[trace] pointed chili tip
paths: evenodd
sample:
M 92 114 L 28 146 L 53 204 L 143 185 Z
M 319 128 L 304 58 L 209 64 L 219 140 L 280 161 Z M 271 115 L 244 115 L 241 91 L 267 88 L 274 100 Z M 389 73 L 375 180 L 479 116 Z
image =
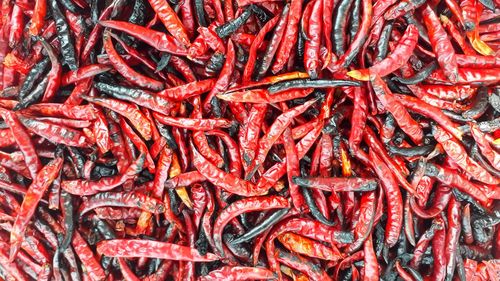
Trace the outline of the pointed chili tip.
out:
M 370 76 L 368 72 L 368 70 L 364 69 L 360 70 L 354 70 L 347 72 L 347 75 L 357 80 L 364 81 L 368 81 L 370 80 Z

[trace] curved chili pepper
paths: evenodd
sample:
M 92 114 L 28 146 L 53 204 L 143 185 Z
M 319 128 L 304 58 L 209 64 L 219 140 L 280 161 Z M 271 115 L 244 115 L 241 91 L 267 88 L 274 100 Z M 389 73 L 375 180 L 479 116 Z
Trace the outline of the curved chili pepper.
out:
M 13 260 L 15 257 L 21 246 L 21 242 L 23 241 L 27 226 L 36 209 L 38 203 L 49 186 L 59 173 L 63 163 L 63 157 L 57 157 L 42 168 L 37 174 L 27 191 L 20 209 L 18 210 L 16 219 L 13 225 L 10 237 L 10 242 L 11 246 L 9 260 Z
M 382 183 L 387 200 L 388 210 L 388 222 L 386 228 L 386 233 L 385 244 L 389 247 L 394 246 L 398 238 L 402 227 L 403 213 L 403 204 L 400 192 L 395 179 L 392 175 L 389 169 L 375 153 L 370 149 L 369 154 L 374 169 Z
M 211 108 L 210 103 L 212 100 L 218 93 L 223 92 L 228 88 L 231 76 L 233 72 L 235 63 L 236 55 L 234 46 L 231 40 L 229 38 L 227 46 L 226 59 L 224 65 L 216 82 L 212 89 L 207 96 L 203 105 L 203 108 L 208 112 Z
M 163 204 L 159 200 L 149 197 L 145 196 L 144 194 L 136 193 L 110 192 L 101 192 L 89 198 L 87 201 L 80 205 L 78 212 L 82 215 L 91 210 L 97 208 L 106 206 L 123 207 L 132 207 L 139 208 L 146 211 L 156 214 L 163 212 L 165 208 Z
M 283 82 L 279 82 L 269 87 L 268 88 L 269 93 L 273 94 L 292 89 L 317 88 L 330 88 L 344 86 L 361 86 L 360 82 L 345 80 L 325 80 L 319 79 L 315 80 L 305 79 L 301 79 L 299 80 L 292 80 Z
M 224 38 L 227 37 L 233 33 L 248 20 L 253 13 L 253 11 L 252 6 L 248 6 L 250 7 L 245 8 L 241 14 L 237 17 L 218 27 L 215 30 L 217 34 L 220 38 Z
M 233 203 L 223 210 L 217 218 L 214 225 L 213 236 L 214 241 L 217 251 L 223 256 L 222 243 L 221 237 L 223 229 L 226 224 L 233 218 L 243 213 L 252 211 L 257 210 L 263 210 L 281 208 L 289 208 L 289 203 L 285 198 L 277 196 L 270 196 L 261 198 L 257 197 L 246 198 Z
M 335 246 L 331 247 L 326 246 L 314 240 L 291 233 L 285 233 L 277 237 L 280 242 L 288 249 L 293 252 L 316 258 L 336 261 L 342 258 L 341 254 Z
M 379 270 L 378 265 L 377 258 L 374 251 L 373 245 L 372 238 L 370 234 L 368 234 L 368 236 L 364 244 L 364 250 L 363 248 L 365 267 L 365 279 L 368 280 L 379 280 Z
M 160 51 L 164 52 L 168 52 L 173 54 L 184 55 L 186 54 L 186 49 L 175 44 L 174 39 L 164 33 L 152 30 L 141 26 L 126 22 L 117 21 L 109 20 L 101 21 L 100 20 L 99 24 L 106 27 L 118 30 L 124 32 L 141 40 Z
M 354 191 L 371 191 L 376 188 L 377 182 L 375 179 L 365 178 L 322 178 L 306 178 L 294 177 L 294 182 L 300 186 L 309 187 L 315 188 L 327 191 L 345 192 Z
M 267 33 L 279 23 L 282 23 L 281 18 L 276 16 L 266 23 L 255 37 L 250 46 L 248 58 L 243 73 L 242 79 L 245 83 L 249 83 L 251 80 L 255 65 L 257 57 L 257 50 L 264 44 L 262 44 Z M 265 56 L 264 58 L 263 64 L 266 63 Z
M 422 218 L 433 218 L 441 214 L 442 211 L 444 210 L 452 196 L 451 189 L 445 186 L 438 186 L 437 190 L 435 193 L 434 201 L 432 205 L 428 208 L 424 210 L 415 202 L 413 198 L 410 198 L 410 205 L 413 212 L 418 216 Z
M 417 43 L 418 37 L 418 32 L 417 28 L 413 25 L 408 25 L 408 26 L 404 34 L 399 41 L 398 44 L 391 54 L 381 61 L 377 63 L 367 69 L 356 70 L 348 72 L 347 75 L 354 78 L 358 80 L 367 81 L 369 80 L 371 75 L 377 75 L 381 77 L 387 76 L 389 74 L 402 67 L 408 60 L 414 49 Z
M 186 261 L 192 261 L 205 262 L 218 260 L 218 257 L 213 254 L 200 255 L 197 250 L 191 248 L 170 243 L 147 240 L 121 239 L 116 239 L 112 240 L 101 241 L 97 246 L 97 252 L 110 257 L 147 257 L 164 259 Z
M 458 66 L 456 61 L 454 49 L 449 40 L 446 33 L 440 23 L 436 15 L 430 6 L 426 5 L 422 11 L 422 15 L 429 34 L 429 36 L 434 51 L 437 56 L 437 60 L 440 66 L 443 70 L 446 76 L 450 81 L 455 82 L 458 80 Z
M 153 115 L 158 121 L 164 124 L 192 130 L 203 131 L 207 131 L 212 130 L 218 128 L 228 128 L 232 126 L 233 122 L 226 119 L 197 119 L 193 118 L 171 117 L 162 115 L 155 112 Z
M 29 130 L 36 134 L 41 136 L 55 143 L 59 143 L 71 146 L 80 147 L 90 147 L 91 145 L 86 137 L 80 131 L 64 126 L 33 119 L 28 118 L 19 116 L 19 119 L 24 126 Z
M 278 138 L 283 132 L 290 123 L 291 123 L 292 119 L 302 113 L 316 102 L 316 100 L 311 100 L 301 105 L 286 111 L 278 117 L 277 117 L 266 136 L 259 141 L 259 148 L 255 158 L 251 163 L 248 168 L 248 172 L 246 176 L 247 179 L 251 178 L 256 171 L 264 161 L 272 145 L 276 142 Z
M 153 9 L 163 23 L 166 28 L 176 39 L 180 41 L 183 45 L 188 46 L 190 45 L 190 41 L 182 23 L 175 12 L 165 0 L 149 0 L 149 4 L 150 3 Z
M 450 134 L 442 129 L 438 127 L 433 127 L 433 133 L 435 138 L 441 145 L 447 154 L 454 160 L 456 164 L 463 168 L 469 175 L 482 182 L 489 184 L 495 185 L 499 183 L 498 179 L 495 179 L 492 175 L 476 162 L 468 156 L 466 151 L 464 147 Z
M 35 82 L 41 77 L 48 66 L 50 61 L 49 57 L 45 57 L 40 60 L 27 74 L 25 79 L 19 90 L 18 95 L 20 100 L 24 99 L 29 93 L 33 88 L 35 86 Z
M 321 36 L 321 32 L 316 31 L 321 31 L 322 27 L 321 15 L 323 12 L 323 1 L 317 0 L 312 7 L 311 12 L 309 19 L 309 23 L 306 32 L 308 35 L 309 40 L 306 40 L 305 44 L 304 55 L 304 65 L 307 72 L 311 79 L 315 79 L 319 76 L 320 63 L 319 52 L 320 54 Z
M 141 171 L 144 163 L 145 156 L 141 155 L 139 158 L 124 171 L 124 174 L 108 177 L 102 178 L 96 181 L 84 180 L 79 179 L 77 180 L 65 180 L 61 182 L 61 187 L 69 193 L 76 195 L 91 195 L 96 194 L 103 191 L 107 191 L 112 189 L 122 184 L 126 181 L 132 178 Z
M 273 57 L 274 57 L 278 49 L 279 45 L 283 38 L 286 29 L 288 25 L 288 21 L 290 10 L 290 6 L 288 3 L 282 10 L 278 20 L 277 21 L 275 29 L 271 38 L 268 45 L 266 46 L 266 50 L 263 56 L 262 62 L 257 70 L 257 80 L 260 80 L 265 74 L 271 65 Z M 276 17 L 271 20 L 275 20 Z
M 164 88 L 163 83 L 138 73 L 131 68 L 126 63 L 119 55 L 112 44 L 110 32 L 105 30 L 103 37 L 104 43 L 104 47 L 110 61 L 114 68 L 129 81 L 139 86 L 147 88 L 153 90 L 161 90 Z
M 327 274 L 326 272 L 322 270 L 317 268 L 314 263 L 306 259 L 301 256 L 293 254 L 280 250 L 276 250 L 276 252 L 272 255 L 276 255 L 278 260 L 284 264 L 291 267 L 296 269 L 302 272 L 308 276 L 313 280 L 332 280 Z
M 22 125 L 20 121 L 14 112 L 9 111 L 5 110 L 1 110 L 0 113 L 7 125 L 8 125 L 15 140 L 24 157 L 24 160 L 29 171 L 32 179 L 36 179 L 38 172 L 42 166 L 34 147 L 29 136 L 27 132 Z
M 286 26 L 284 35 L 277 52 L 276 57 L 270 71 L 275 74 L 282 70 L 289 58 L 292 48 L 296 44 L 297 40 L 298 26 L 301 16 L 303 0 L 292 0 L 290 3 L 290 11 L 288 17 L 288 22 Z
M 474 184 L 469 181 L 461 175 L 449 169 L 439 166 L 435 164 L 427 163 L 426 166 L 426 175 L 434 177 L 438 180 L 444 184 L 449 185 L 458 189 L 468 194 L 480 202 L 481 204 L 488 205 L 488 199 L 485 193 L 479 188 Z
M 250 182 L 241 179 L 233 175 L 224 172 L 208 161 L 198 152 L 196 148 L 192 144 L 191 149 L 193 156 L 193 164 L 196 168 L 206 179 L 210 181 L 215 185 L 220 186 L 229 192 L 237 194 L 244 196 L 250 196 L 261 195 L 267 192 L 258 190 L 255 185 Z
M 47 10 L 47 4 L 46 0 L 37 0 L 33 9 L 33 16 L 31 20 L 31 24 L 29 28 L 29 32 L 31 36 L 37 36 L 40 32 L 43 26 L 44 26 L 45 20 L 44 20 Z
M 421 144 L 423 136 L 423 132 L 418 124 L 409 114 L 393 95 L 387 86 L 384 82 L 378 75 L 371 79 L 371 83 L 374 91 L 381 102 L 387 110 L 391 112 L 396 121 L 403 131 L 417 144 Z
M 96 104 L 110 109 L 122 115 L 130 121 L 136 129 L 140 132 L 144 139 L 149 140 L 151 137 L 151 124 L 140 110 L 130 104 L 114 99 L 94 98 L 96 97 L 81 96 L 86 100 Z
M 72 38 L 71 38 L 68 24 L 58 5 L 56 0 L 48 0 L 56 25 L 58 38 L 61 45 L 61 51 L 63 58 L 63 63 L 68 66 L 72 71 L 78 68 L 75 51 Z
M 219 280 L 223 279 L 226 280 L 241 280 L 242 276 L 244 279 L 261 280 L 267 280 L 275 278 L 275 274 L 267 269 L 261 268 L 250 267 L 232 266 L 225 266 L 221 268 L 210 272 L 206 275 L 199 278 L 200 281 Z

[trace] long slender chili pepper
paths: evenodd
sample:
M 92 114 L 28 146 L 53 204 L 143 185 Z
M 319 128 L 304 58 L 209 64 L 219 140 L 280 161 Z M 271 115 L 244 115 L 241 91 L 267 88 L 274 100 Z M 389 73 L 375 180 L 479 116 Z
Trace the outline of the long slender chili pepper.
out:
M 400 232 L 402 227 L 403 213 L 401 194 L 397 186 L 397 181 L 392 177 L 387 175 L 391 175 L 390 171 L 387 166 L 383 163 L 381 159 L 377 156 L 370 149 L 370 157 L 374 169 L 377 174 L 382 181 L 382 185 L 384 188 L 384 192 L 388 199 L 387 201 L 388 205 L 388 222 L 386 228 L 386 235 L 385 242 L 388 247 L 392 247 L 397 241 Z
M 124 32 L 141 40 L 152 46 L 160 51 L 167 52 L 174 54 L 182 55 L 186 53 L 185 48 L 176 45 L 174 39 L 164 33 L 155 31 L 144 27 L 126 22 L 108 20 L 106 21 L 100 21 L 99 24 L 106 27 L 118 30 Z
M 196 168 L 206 179 L 210 181 L 214 184 L 223 188 L 229 192 L 239 194 L 243 196 L 248 196 L 261 195 L 267 192 L 266 190 L 260 190 L 252 183 L 239 178 L 230 173 L 226 173 L 218 168 L 216 166 L 209 162 L 192 146 L 191 150 L 193 154 L 193 164 Z
M 297 39 L 298 26 L 301 15 L 303 0 L 292 0 L 290 4 L 290 10 L 288 18 L 288 21 L 283 38 L 278 49 L 274 63 L 271 69 L 274 74 L 278 73 L 285 65 L 292 50 L 292 47 L 296 45 Z
M 208 112 L 211 108 L 210 104 L 217 94 L 223 92 L 228 88 L 230 81 L 231 76 L 233 72 L 236 56 L 234 45 L 230 39 L 228 41 L 227 48 L 226 57 L 224 65 L 216 82 L 212 89 L 207 96 L 205 101 L 203 107 Z
M 373 89 L 380 101 L 384 106 L 392 115 L 402 130 L 417 144 L 421 144 L 423 136 L 423 132 L 419 125 L 409 114 L 401 103 L 396 99 L 382 79 L 378 76 L 374 76 L 376 77 L 371 78 L 371 82 Z
M 128 80 L 139 86 L 147 88 L 153 90 L 163 90 L 163 84 L 159 81 L 152 79 L 134 71 L 133 69 L 128 66 L 115 50 L 111 40 L 110 32 L 105 31 L 103 39 L 104 39 L 104 47 L 109 58 L 111 63 L 116 70 Z
M 320 56 L 321 33 L 314 32 L 322 29 L 321 15 L 323 11 L 323 1 L 317 0 L 312 7 L 310 18 L 308 25 L 308 29 L 306 32 L 308 35 L 309 40 L 306 40 L 305 44 L 304 55 L 304 65 L 307 72 L 311 79 L 315 79 L 318 78 L 320 66 L 320 61 L 319 54 Z
M 8 125 L 15 140 L 24 157 L 24 160 L 33 180 L 37 177 L 38 172 L 42 166 L 40 161 L 37 155 L 34 147 L 28 134 L 22 125 L 15 113 L 10 111 L 2 110 L 0 114 L 6 123 Z
M 61 51 L 63 58 L 63 63 L 68 66 L 71 70 L 75 70 L 78 67 L 76 57 L 73 40 L 71 37 L 69 27 L 66 19 L 62 13 L 58 5 L 56 0 L 48 0 L 56 26 L 58 39 L 61 45 Z
M 250 5 L 249 7 L 245 8 L 243 11 L 240 15 L 240 16 L 216 28 L 217 35 L 221 38 L 223 38 L 227 37 L 233 33 L 248 20 L 253 13 L 253 10 Z
M 177 39 L 186 46 L 190 46 L 190 41 L 182 23 L 175 12 L 165 0 L 148 0 L 153 9 L 168 31 Z
M 257 54 L 258 49 L 262 46 L 266 35 L 277 23 L 281 23 L 280 17 L 276 16 L 268 21 L 262 28 L 251 43 L 247 62 L 244 69 L 243 74 L 242 81 L 248 82 L 251 81 L 252 76 L 256 62 Z M 262 64 L 266 63 L 268 59 L 265 56 Z
M 279 45 L 282 40 L 289 21 L 290 7 L 288 4 L 283 9 L 279 18 L 276 24 L 276 27 L 273 34 L 269 44 L 266 46 L 266 50 L 263 57 L 262 61 L 257 71 L 257 80 L 260 80 L 265 74 L 271 65 L 273 57 L 274 57 L 278 49 Z
M 438 127 L 433 128 L 435 138 L 439 142 L 450 158 L 454 160 L 456 164 L 463 168 L 468 174 L 478 180 L 487 184 L 495 185 L 499 183 L 498 179 L 495 179 L 492 175 L 476 162 L 474 160 L 467 156 L 467 153 L 464 147 L 450 134 L 442 129 Z
M 222 279 L 229 280 L 238 280 L 241 276 L 245 276 L 244 278 L 255 280 L 265 280 L 274 279 L 275 277 L 274 273 L 266 269 L 262 268 L 247 267 L 233 266 L 226 266 L 216 270 L 212 271 L 207 275 L 204 276 L 199 279 L 201 281 L 218 280 Z
M 360 86 L 361 84 L 355 81 L 341 80 L 323 80 L 319 79 L 317 80 L 302 79 L 298 80 L 292 80 L 283 82 L 279 82 L 269 87 L 268 90 L 271 94 L 278 93 L 287 90 L 293 89 L 316 88 L 331 88 L 343 86 Z
M 269 196 L 262 199 L 257 198 L 259 197 L 252 197 L 241 200 L 233 203 L 223 210 L 217 218 L 214 225 L 213 233 L 213 237 L 216 248 L 219 253 L 223 254 L 221 237 L 224 226 L 233 218 L 243 213 L 258 210 L 276 209 L 285 208 L 289 208 L 289 202 L 285 198 L 277 196 Z
M 398 1 L 324 0 L 303 1 L 225 0 L 110 0 L 49 0 L 19 1 L 0 0 L 0 249 L 0 280 L 254 280 L 497 280 L 495 258 L 500 258 L 500 221 L 498 212 L 500 165 L 500 105 L 498 44 L 500 21 L 493 0 Z
M 246 178 L 250 178 L 264 161 L 271 147 L 278 138 L 283 132 L 288 124 L 292 121 L 292 118 L 302 113 L 309 107 L 317 101 L 315 100 L 311 100 L 301 105 L 294 108 L 290 109 L 279 116 L 270 128 L 267 136 L 259 141 L 259 148 L 256 156 L 248 168 L 248 172 Z
M 40 32 L 44 24 L 44 20 L 47 10 L 47 1 L 45 0 L 38 0 L 35 2 L 35 6 L 33 9 L 34 12 L 31 20 L 31 24 L 29 28 L 30 35 L 35 36 L 37 36 Z
M 112 189 L 122 184 L 127 180 L 131 178 L 141 171 L 144 164 L 145 157 L 146 156 L 142 155 L 132 164 L 126 169 L 124 174 L 108 177 L 102 178 L 97 181 L 84 180 L 80 180 L 62 181 L 61 187 L 69 193 L 76 195 L 90 195 L 98 193 L 103 191 L 107 191 Z
M 356 79 L 360 80 L 365 81 L 369 80 L 371 75 L 378 75 L 383 77 L 393 72 L 403 66 L 409 58 L 413 51 L 417 43 L 418 37 L 418 32 L 417 28 L 413 25 L 409 25 L 406 30 L 404 35 L 401 38 L 397 46 L 391 54 L 381 61 L 375 64 L 368 69 L 355 70 L 348 72 L 348 75 Z
M 195 249 L 170 243 L 147 240 L 121 239 L 111 240 L 103 241 L 97 245 L 97 251 L 105 256 L 116 257 L 147 257 L 165 259 L 176 260 L 195 261 L 204 262 L 217 260 L 219 258 L 213 254 L 200 255 Z
M 130 121 L 133 125 L 141 134 L 148 141 L 151 137 L 151 125 L 143 113 L 131 104 L 126 103 L 119 100 L 96 98 L 84 96 L 81 98 L 83 98 L 91 102 L 110 109 L 122 115 Z
M 27 226 L 36 209 L 38 203 L 49 186 L 58 174 L 62 166 L 63 161 L 63 157 L 58 157 L 52 161 L 41 169 L 37 174 L 27 191 L 22 204 L 19 210 L 11 232 L 10 238 L 11 246 L 9 259 L 13 260 L 19 250 L 25 234 Z

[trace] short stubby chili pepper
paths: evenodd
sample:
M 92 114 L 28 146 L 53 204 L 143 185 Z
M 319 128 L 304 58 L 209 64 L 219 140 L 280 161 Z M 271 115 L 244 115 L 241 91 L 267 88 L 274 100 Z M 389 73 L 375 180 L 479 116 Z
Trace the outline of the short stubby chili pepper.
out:
M 2 280 L 200 280 L 497 280 L 500 232 L 498 205 L 500 198 L 500 75 L 498 10 L 492 0 L 397 1 L 327 0 L 302 1 L 222 0 L 114 0 L 110 1 L 56 0 L 16 1 L 2 0 L 0 4 L 0 270 Z

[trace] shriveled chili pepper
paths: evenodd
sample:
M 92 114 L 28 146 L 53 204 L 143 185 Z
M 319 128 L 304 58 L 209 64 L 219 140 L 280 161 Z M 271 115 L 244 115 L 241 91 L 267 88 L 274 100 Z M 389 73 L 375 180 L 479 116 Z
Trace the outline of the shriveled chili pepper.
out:
M 71 70 L 75 70 L 78 67 L 76 57 L 73 40 L 71 36 L 68 24 L 65 17 L 62 13 L 57 3 L 57 1 L 53 0 L 49 0 L 49 5 L 51 9 L 56 25 L 58 38 L 61 45 L 61 51 L 63 58 L 63 63 L 68 66 Z
M 25 234 L 27 226 L 36 209 L 37 205 L 48 187 L 57 176 L 62 166 L 63 158 L 59 156 L 42 168 L 37 174 L 25 195 L 23 202 L 19 210 L 11 232 L 10 239 L 11 246 L 10 250 L 9 259 L 13 260 L 19 250 Z
M 117 112 L 121 114 L 130 121 L 133 125 L 141 134 L 148 141 L 151 137 L 151 124 L 144 115 L 144 114 L 131 104 L 126 103 L 119 100 L 99 98 L 83 96 L 82 98 L 101 106 L 108 108 Z
M 418 37 L 418 33 L 417 28 L 413 25 L 409 25 L 405 33 L 401 38 L 397 46 L 391 54 L 383 60 L 375 64 L 368 69 L 356 70 L 349 72 L 348 75 L 356 79 L 366 81 L 370 78 L 370 75 L 378 75 L 383 77 L 393 72 L 401 67 L 409 58 L 415 47 L 417 43 Z
M 385 242 L 388 247 L 392 247 L 396 242 L 402 227 L 403 213 L 403 203 L 401 198 L 401 194 L 397 186 L 397 182 L 395 181 L 394 177 L 388 176 L 391 174 L 387 166 L 383 163 L 381 159 L 376 156 L 370 149 L 370 156 L 374 170 L 382 181 L 382 185 L 384 188 L 384 192 L 388 199 L 387 201 L 388 205 L 388 223 L 386 227 L 387 231 L 386 235 Z
M 450 134 L 442 129 L 438 127 L 433 128 L 435 138 L 439 142 L 450 158 L 454 160 L 456 164 L 463 168 L 468 174 L 478 180 L 487 184 L 495 185 L 499 183 L 498 179 L 495 179 L 492 175 L 476 162 L 474 160 L 467 156 L 467 153 L 464 147 Z
M 243 199 L 232 204 L 221 213 L 216 220 L 214 225 L 213 236 L 214 241 L 217 251 L 221 254 L 223 254 L 221 237 L 223 229 L 229 220 L 243 213 L 255 210 L 263 210 L 279 208 L 289 208 L 289 203 L 285 198 L 277 196 L 269 196 L 261 198 L 257 197 L 254 197 Z
M 149 2 L 153 9 L 165 26 L 168 31 L 183 44 L 186 46 L 190 46 L 190 41 L 182 23 L 175 12 L 165 0 L 150 0 Z
M 178 54 L 182 55 L 186 53 L 185 48 L 177 46 L 173 38 L 163 33 L 137 25 L 126 22 L 108 20 L 98 22 L 103 26 L 125 32 L 132 36 L 136 37 L 157 49 L 157 50 L 167 52 L 174 54 Z
M 494 53 L 500 45 L 494 41 L 499 29 L 493 1 L 426 1 L 292 0 L 288 3 L 256 0 L 220 1 L 135 0 L 91 1 L 74 0 L 16 1 L 1 0 L 0 7 L 0 117 L 0 221 L 0 265 L 3 279 L 105 280 L 306 279 L 440 280 L 493 279 L 496 264 L 491 259 L 498 256 L 498 182 L 499 110 L 499 62 Z M 7 253 L 9 235 L 18 231 L 22 219 L 23 240 L 12 264 Z M 50 178 L 42 176 L 44 164 L 57 162 L 60 167 Z M 37 203 L 26 205 L 36 183 L 49 192 L 37 192 Z

